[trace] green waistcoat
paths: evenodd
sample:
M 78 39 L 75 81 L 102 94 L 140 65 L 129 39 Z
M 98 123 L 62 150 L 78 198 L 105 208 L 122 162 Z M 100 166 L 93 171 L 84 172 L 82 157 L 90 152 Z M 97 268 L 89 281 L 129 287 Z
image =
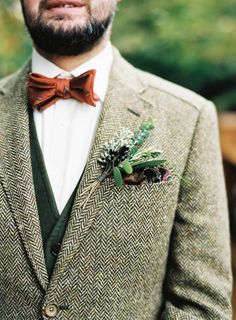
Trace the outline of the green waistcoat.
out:
M 49 278 L 51 277 L 53 270 L 60 248 L 65 231 L 70 215 L 76 192 L 79 182 L 74 190 L 61 214 L 59 214 L 52 189 L 50 183 L 40 145 L 38 139 L 32 111 L 30 109 L 29 114 L 29 118 L 30 140 L 33 177 L 38 209 L 42 235 L 44 251 L 46 266 Z

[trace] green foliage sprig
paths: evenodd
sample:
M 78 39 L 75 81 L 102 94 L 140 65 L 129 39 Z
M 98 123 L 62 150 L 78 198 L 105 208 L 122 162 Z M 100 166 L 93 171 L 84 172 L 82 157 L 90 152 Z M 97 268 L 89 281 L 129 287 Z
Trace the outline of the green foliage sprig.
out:
M 159 173 L 163 169 L 162 165 L 167 161 L 161 158 L 161 151 L 153 148 L 149 148 L 144 150 L 141 147 L 149 136 L 151 130 L 155 128 L 153 117 L 148 119 L 140 125 L 139 129 L 133 132 L 127 128 L 122 128 L 109 142 L 105 144 L 104 148 L 101 153 L 98 162 L 102 169 L 102 173 L 98 176 L 97 180 L 92 183 L 85 189 L 81 195 L 87 194 L 87 196 L 81 204 L 81 208 L 84 209 L 87 203 L 93 194 L 104 180 L 111 176 L 113 176 L 116 186 L 120 188 L 123 184 L 123 178 L 131 176 L 133 172 L 139 173 L 141 171 L 142 173 L 146 170 L 149 171 L 148 176 L 142 174 L 141 180 L 142 181 L 146 178 L 152 181 L 160 181 Z
M 102 174 L 98 179 L 103 180 L 108 176 L 113 175 L 115 182 L 116 186 L 121 187 L 123 184 L 122 172 L 128 175 L 132 174 L 134 169 L 143 169 L 147 168 L 158 167 L 164 164 L 165 160 L 160 158 L 161 152 L 162 151 L 151 148 L 144 150 L 140 149 L 140 148 L 149 136 L 151 130 L 155 128 L 154 122 L 154 118 L 149 118 L 147 122 L 144 122 L 140 125 L 139 130 L 133 132 L 128 129 L 121 129 L 110 142 L 105 145 L 105 148 L 102 152 L 98 162 L 101 166 L 103 170 Z

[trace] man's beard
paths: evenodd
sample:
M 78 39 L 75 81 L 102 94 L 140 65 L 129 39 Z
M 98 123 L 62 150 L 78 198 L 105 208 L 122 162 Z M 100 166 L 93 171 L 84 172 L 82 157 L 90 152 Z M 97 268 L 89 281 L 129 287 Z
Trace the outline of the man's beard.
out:
M 47 24 L 39 18 L 34 21 L 27 17 L 24 7 L 23 12 L 25 19 L 25 23 L 33 41 L 37 49 L 49 54 L 67 56 L 73 56 L 88 52 L 98 44 L 102 39 L 109 26 L 111 25 L 113 19 L 114 13 L 110 14 L 104 21 L 91 21 L 83 28 L 74 26 L 74 27 L 64 29 L 64 28 L 60 26 L 56 28 L 51 24 Z

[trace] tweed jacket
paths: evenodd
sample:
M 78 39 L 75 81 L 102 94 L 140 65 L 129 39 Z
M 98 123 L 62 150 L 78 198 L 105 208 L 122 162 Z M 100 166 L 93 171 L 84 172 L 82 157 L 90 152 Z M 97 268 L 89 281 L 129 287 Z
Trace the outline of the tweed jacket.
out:
M 216 110 L 212 103 L 192 92 L 148 73 L 136 69 L 121 57 L 118 51 L 114 48 L 114 61 L 111 72 L 108 90 L 89 157 L 76 196 L 52 277 L 49 282 L 46 270 L 40 226 L 32 175 L 30 147 L 27 96 L 27 79 L 31 65 L 30 60 L 20 71 L 0 81 L 0 320 L 32 320 L 49 319 L 47 309 L 52 304 L 53 320 L 174 320 L 207 320 L 231 320 L 231 293 L 232 281 L 230 263 L 229 228 L 226 195 L 219 142 Z M 152 115 L 156 120 L 156 126 L 143 147 L 153 146 L 163 151 L 163 156 L 179 174 L 187 177 L 188 183 L 182 184 L 176 176 L 166 182 L 150 184 L 146 181 L 138 186 L 116 187 L 112 178 L 107 179 L 100 187 L 82 210 L 80 205 L 84 199 L 83 190 L 96 179 L 101 170 L 97 161 L 103 146 L 122 126 L 135 130 L 142 121 Z

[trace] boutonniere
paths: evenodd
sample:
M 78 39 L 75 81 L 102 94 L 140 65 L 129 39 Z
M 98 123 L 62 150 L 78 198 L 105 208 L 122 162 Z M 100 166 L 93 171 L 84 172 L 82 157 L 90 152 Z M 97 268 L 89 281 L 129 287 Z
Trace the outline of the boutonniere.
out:
M 139 129 L 134 132 L 127 128 L 122 128 L 110 141 L 106 143 L 100 155 L 100 157 L 97 161 L 101 167 L 101 173 L 94 182 L 87 187 L 81 195 L 88 195 L 80 206 L 84 209 L 87 203 L 93 194 L 103 181 L 109 177 L 113 177 L 115 185 L 120 188 L 125 184 L 133 184 L 135 185 L 140 184 L 145 180 L 151 183 L 166 181 L 172 177 L 172 172 L 164 166 L 168 162 L 161 157 L 162 151 L 152 148 L 142 149 L 142 146 L 151 133 L 151 130 L 155 128 L 154 119 L 150 118 L 145 122 L 141 123 Z

